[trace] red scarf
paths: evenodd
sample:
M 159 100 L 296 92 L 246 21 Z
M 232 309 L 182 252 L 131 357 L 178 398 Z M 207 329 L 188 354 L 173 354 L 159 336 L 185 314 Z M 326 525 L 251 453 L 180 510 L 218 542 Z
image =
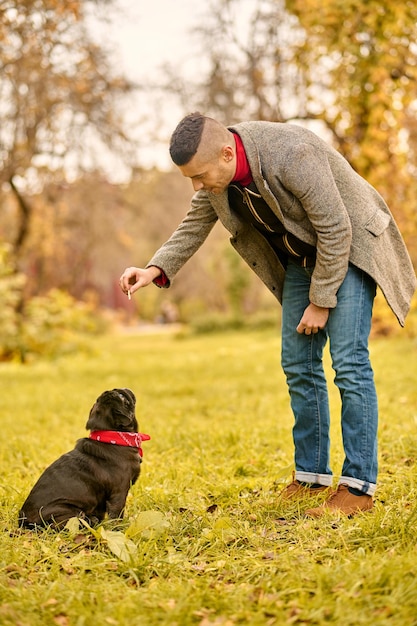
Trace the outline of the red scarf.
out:
M 143 453 L 141 445 L 142 441 L 150 440 L 150 436 L 142 433 L 134 433 L 119 431 L 91 431 L 89 437 L 90 438 L 100 442 L 129 447 L 136 447 L 140 456 L 143 457 Z
M 236 169 L 234 177 L 232 182 L 237 182 L 244 186 L 249 185 L 253 180 L 252 174 L 249 165 L 242 141 L 238 134 L 234 133 L 234 135 L 236 146 Z

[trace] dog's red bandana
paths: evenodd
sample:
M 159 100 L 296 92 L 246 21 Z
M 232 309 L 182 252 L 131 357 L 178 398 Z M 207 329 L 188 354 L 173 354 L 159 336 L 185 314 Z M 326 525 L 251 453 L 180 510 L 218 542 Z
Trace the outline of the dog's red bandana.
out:
M 150 440 L 150 436 L 142 433 L 132 433 L 120 431 L 91 431 L 89 438 L 100 442 L 129 447 L 136 447 L 140 456 L 143 457 L 143 451 L 141 445 L 142 441 Z

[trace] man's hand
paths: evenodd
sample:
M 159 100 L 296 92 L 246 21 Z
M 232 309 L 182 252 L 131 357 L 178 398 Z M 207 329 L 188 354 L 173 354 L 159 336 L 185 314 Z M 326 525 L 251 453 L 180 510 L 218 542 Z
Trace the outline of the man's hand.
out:
M 319 330 L 324 328 L 327 322 L 329 315 L 329 309 L 320 307 L 312 303 L 306 308 L 302 317 L 296 329 L 298 333 L 307 335 L 316 334 Z
M 145 269 L 134 267 L 126 268 L 120 278 L 119 283 L 122 290 L 125 294 L 133 293 L 139 289 L 148 285 L 161 274 L 161 270 L 153 265 Z

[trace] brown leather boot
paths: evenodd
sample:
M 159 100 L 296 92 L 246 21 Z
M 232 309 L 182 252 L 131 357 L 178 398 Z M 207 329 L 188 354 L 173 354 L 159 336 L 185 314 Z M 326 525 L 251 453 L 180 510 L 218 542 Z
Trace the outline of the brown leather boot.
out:
M 312 508 L 305 511 L 306 515 L 311 517 L 318 518 L 326 514 L 343 514 L 348 516 L 352 516 L 358 513 L 368 511 L 373 508 L 373 501 L 372 496 L 366 494 L 359 496 L 350 493 L 347 485 L 341 484 L 325 501 L 323 504 L 315 508 Z
M 285 500 L 299 500 L 303 499 L 310 498 L 328 491 L 331 487 L 326 486 L 322 486 L 313 488 L 307 485 L 303 484 L 295 478 L 295 472 L 293 472 L 293 480 L 280 492 L 279 497 Z

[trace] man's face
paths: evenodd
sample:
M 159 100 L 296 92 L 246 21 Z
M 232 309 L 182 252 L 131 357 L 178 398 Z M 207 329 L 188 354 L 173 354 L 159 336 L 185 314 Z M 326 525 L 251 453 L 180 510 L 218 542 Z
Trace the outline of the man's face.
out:
M 183 176 L 190 178 L 195 191 L 203 190 L 218 195 L 224 191 L 233 179 L 236 168 L 236 161 L 234 151 L 231 146 L 224 146 L 222 149 L 218 158 L 210 161 L 205 161 L 199 157 L 199 150 L 188 163 L 182 166 L 178 166 Z

